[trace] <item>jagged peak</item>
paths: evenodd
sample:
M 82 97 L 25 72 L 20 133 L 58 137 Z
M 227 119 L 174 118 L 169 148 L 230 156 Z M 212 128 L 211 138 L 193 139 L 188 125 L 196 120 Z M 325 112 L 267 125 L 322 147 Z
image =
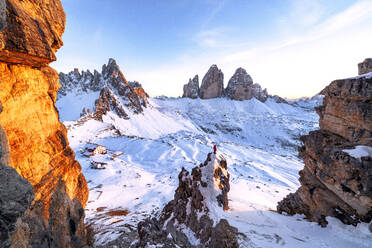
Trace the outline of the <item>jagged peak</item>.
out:
M 112 58 L 109 58 L 109 60 L 107 66 L 117 66 L 116 60 Z
M 221 68 L 220 70 L 216 64 L 212 64 L 209 69 L 208 72 L 213 71 L 223 72 L 221 70 Z
M 246 70 L 244 68 L 240 67 L 236 69 L 235 74 L 248 74 Z

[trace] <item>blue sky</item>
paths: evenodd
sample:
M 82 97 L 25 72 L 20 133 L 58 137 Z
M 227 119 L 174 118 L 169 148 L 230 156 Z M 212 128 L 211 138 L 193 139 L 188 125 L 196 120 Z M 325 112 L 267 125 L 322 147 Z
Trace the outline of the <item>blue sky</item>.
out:
M 212 63 L 217 64 L 225 74 L 225 86 L 237 67 L 243 67 L 252 76 L 253 80 L 268 89 L 269 93 L 289 97 L 311 96 L 318 92 L 333 80 L 356 75 L 358 63 L 366 57 L 372 57 L 372 1 L 332 0 L 256 0 L 89 0 L 61 0 L 67 16 L 66 30 L 63 37 L 64 45 L 57 54 L 57 61 L 51 65 L 59 71 L 67 72 L 76 67 L 82 70 L 101 70 L 101 66 L 111 58 L 115 58 L 127 79 L 140 81 L 151 96 L 161 95 L 176 96 L 182 95 L 182 87 L 194 74 L 199 74 L 200 81 Z

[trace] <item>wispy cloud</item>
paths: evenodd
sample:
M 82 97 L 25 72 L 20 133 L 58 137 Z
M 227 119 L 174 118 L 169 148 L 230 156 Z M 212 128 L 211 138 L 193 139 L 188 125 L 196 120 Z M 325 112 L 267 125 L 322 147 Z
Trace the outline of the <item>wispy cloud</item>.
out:
M 207 14 L 207 16 L 204 20 L 203 24 L 201 25 L 201 29 L 205 29 L 216 16 L 223 8 L 227 2 L 229 0 L 204 0 L 210 7 L 209 14 Z
M 200 31 L 191 39 L 195 42 L 200 46 L 207 48 L 215 48 L 220 47 L 226 45 L 225 41 L 227 33 L 232 29 L 228 27 L 217 27 L 219 28 L 205 29 Z
M 168 65 L 162 65 L 149 71 L 144 74 L 136 73 L 144 82 L 149 82 L 150 94 L 155 95 L 165 94 L 172 95 L 182 95 L 182 84 L 186 83 L 187 79 L 197 73 L 202 78 L 210 65 L 216 63 L 224 72 L 227 81 L 236 68 L 240 66 L 245 67 L 255 81 L 268 88 L 270 93 L 290 97 L 296 97 L 306 95 L 312 95 L 318 92 L 333 79 L 356 75 L 356 63 L 372 54 L 365 54 L 372 43 L 372 34 L 370 30 L 372 23 L 372 1 L 359 1 L 343 11 L 325 18 L 322 13 L 327 11 L 326 6 L 314 5 L 314 13 L 304 17 L 300 24 L 308 27 L 306 29 L 300 28 L 291 31 L 291 35 L 283 36 L 273 40 L 247 47 L 243 42 L 235 47 L 229 44 L 224 47 L 219 45 L 220 38 L 224 36 L 229 29 L 223 28 L 203 29 L 195 36 L 203 46 L 211 48 L 199 54 L 183 54 L 178 61 Z M 294 5 L 287 15 L 298 16 L 303 10 Z M 167 86 L 167 89 L 158 89 L 159 82 Z M 315 13 L 318 8 L 321 14 Z

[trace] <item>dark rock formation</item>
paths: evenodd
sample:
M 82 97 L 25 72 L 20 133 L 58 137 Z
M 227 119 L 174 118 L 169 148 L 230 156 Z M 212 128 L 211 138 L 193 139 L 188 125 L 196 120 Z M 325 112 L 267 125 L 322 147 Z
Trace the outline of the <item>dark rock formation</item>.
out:
M 96 103 L 95 115 L 101 118 L 103 117 L 101 116 L 107 113 L 107 112 L 112 111 L 116 113 L 119 117 L 124 119 L 128 119 L 128 116 L 124 109 L 123 105 L 120 102 L 120 101 L 113 91 L 108 87 L 104 87 L 101 91 L 98 99 Z
M 1 193 L 0 215 L 7 220 L 2 222 L 2 237 L 11 237 L 11 247 L 81 247 L 86 243 L 84 223 L 84 206 L 88 198 L 88 188 L 79 163 L 75 159 L 74 153 L 68 144 L 66 128 L 58 119 L 58 113 L 54 105 L 56 100 L 56 93 L 59 87 L 57 72 L 47 65 L 56 59 L 54 53 L 62 45 L 61 36 L 64 30 L 65 16 L 60 0 L 43 1 L 39 0 L 25 0 L 21 1 L 7 0 L 5 13 L 7 22 L 2 24 L 3 29 L 0 33 L 0 99 L 3 111 L 0 115 L 0 124 L 7 135 L 9 150 L 1 148 L 1 156 L 8 153 L 9 166 L 14 168 L 23 179 L 16 175 L 13 171 L 6 167 L 2 169 L 0 183 L 7 183 L 10 188 L 9 192 Z M 13 209 L 8 211 L 6 205 L 14 203 Z M 5 134 L 0 131 L 1 141 Z M 4 5 L 4 1 L 1 1 L 0 10 Z M 4 163 L 5 159 L 0 159 Z
M 358 64 L 358 75 L 360 75 L 370 72 L 372 72 L 372 58 L 366 58 L 363 62 Z
M 228 201 L 227 194 L 230 188 L 229 183 L 229 175 L 226 162 L 223 158 L 217 158 L 215 154 L 209 153 L 206 161 L 198 167 L 193 168 L 191 174 L 183 168 L 179 175 L 179 185 L 175 192 L 174 199 L 167 204 L 164 208 L 159 219 L 148 219 L 138 224 L 139 241 L 135 247 L 143 247 L 147 244 L 164 244 L 164 247 L 176 247 L 176 245 L 182 247 L 238 247 L 237 236 L 237 229 L 230 226 L 226 220 L 218 218 L 218 212 L 228 208 Z
M 189 80 L 188 84 L 185 84 L 183 87 L 183 95 L 182 97 L 192 98 L 194 99 L 199 97 L 199 80 L 198 75 L 194 75 L 196 76 L 191 80 L 191 77 Z
M 304 214 L 309 220 L 317 222 L 323 226 L 327 225 L 326 216 L 336 217 L 346 224 L 355 225 L 360 222 L 370 222 L 372 219 L 372 78 L 359 77 L 355 78 L 334 81 L 322 91 L 325 96 L 322 106 L 318 107 L 317 111 L 320 117 L 320 130 L 311 132 L 301 138 L 304 146 L 299 149 L 299 156 L 304 160 L 305 166 L 300 173 L 301 186 L 294 194 L 290 194 L 278 204 L 277 209 L 280 213 L 285 212 L 291 215 L 296 214 Z M 360 156 L 354 155 L 351 151 L 362 148 L 371 151 Z
M 202 99 L 206 99 L 215 98 L 223 96 L 224 90 L 223 79 L 223 75 L 222 70 L 218 69 L 217 65 L 212 65 L 206 74 L 203 78 L 202 83 L 200 89 L 200 98 Z
M 103 65 L 102 69 L 102 73 L 100 73 L 95 70 L 93 75 L 89 70 L 81 73 L 76 69 L 68 74 L 60 73 L 59 75 L 61 86 L 62 86 L 58 93 L 62 97 L 72 91 L 80 91 L 87 92 L 91 91 L 95 92 L 100 91 L 100 95 L 95 104 L 95 117 L 101 119 L 103 115 L 110 111 L 112 111 L 120 117 L 125 119 L 129 117 L 126 108 L 137 114 L 143 112 L 143 108 L 148 106 L 148 96 L 139 82 L 128 82 L 125 78 L 119 67 L 114 59 L 109 59 L 108 65 Z M 83 112 L 89 112 L 92 110 L 86 110 Z
M 15 169 L 0 163 L 0 247 L 6 248 L 12 246 L 12 237 L 16 229 L 16 223 L 20 217 L 22 217 L 24 213 L 29 207 L 34 197 L 33 189 L 31 184 L 27 180 L 23 178 L 17 173 Z

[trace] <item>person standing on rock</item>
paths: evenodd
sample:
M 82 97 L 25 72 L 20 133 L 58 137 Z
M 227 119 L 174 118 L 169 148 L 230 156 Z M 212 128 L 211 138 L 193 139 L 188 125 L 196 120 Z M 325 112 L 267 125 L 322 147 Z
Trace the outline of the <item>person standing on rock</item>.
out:
M 217 146 L 215 145 L 213 146 L 214 154 L 216 154 L 217 148 Z

